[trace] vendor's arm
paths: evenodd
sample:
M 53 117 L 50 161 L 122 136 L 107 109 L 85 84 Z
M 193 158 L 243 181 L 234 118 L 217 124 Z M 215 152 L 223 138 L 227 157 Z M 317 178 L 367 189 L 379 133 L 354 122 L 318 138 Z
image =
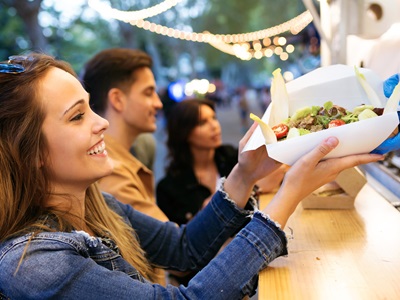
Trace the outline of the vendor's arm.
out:
M 380 145 L 375 149 L 371 152 L 374 153 L 381 154 L 385 154 L 393 151 L 400 150 L 400 132 L 397 128 L 397 134 L 388 138 Z M 383 88 L 384 93 L 387 98 L 389 98 L 392 94 L 394 90 L 399 83 L 399 74 L 395 74 L 384 81 Z M 398 112 L 399 118 L 400 120 L 400 112 Z

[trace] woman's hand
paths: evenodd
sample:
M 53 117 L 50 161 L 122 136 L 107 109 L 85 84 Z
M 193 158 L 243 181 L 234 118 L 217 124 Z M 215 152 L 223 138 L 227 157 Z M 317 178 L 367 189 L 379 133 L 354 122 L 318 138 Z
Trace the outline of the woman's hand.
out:
M 246 204 L 250 195 L 252 189 L 256 182 L 279 168 L 282 164 L 274 160 L 268 156 L 265 146 L 262 146 L 255 150 L 242 152 L 243 148 L 258 125 L 254 122 L 253 124 L 241 140 L 239 144 L 239 152 L 238 163 L 230 173 L 224 185 L 225 190 L 236 203 L 238 206 L 243 208 Z
M 384 159 L 384 155 L 372 154 L 362 154 L 345 156 L 345 157 L 322 160 L 325 156 L 337 146 L 339 142 L 336 137 L 330 137 L 325 140 L 319 145 L 300 159 L 290 168 L 286 174 L 281 187 L 269 205 L 265 208 L 264 212 L 270 215 L 270 217 L 279 223 L 283 226 L 286 224 L 287 220 L 297 206 L 299 202 L 312 192 L 323 185 L 334 180 L 341 171 L 359 165 L 373 162 Z
M 281 184 L 285 174 L 290 167 L 290 166 L 283 164 L 278 168 L 278 169 L 265 176 L 265 177 L 257 181 L 256 183 L 259 189 L 258 188 L 258 193 L 263 194 L 265 193 L 269 193 L 275 191 L 279 188 Z
M 264 145 L 255 150 L 243 152 L 242 151 L 254 131 L 258 126 L 255 121 L 253 124 L 244 136 L 239 143 L 239 148 L 238 167 L 243 176 L 251 184 L 255 184 L 256 181 L 261 179 L 275 171 L 280 168 L 282 164 L 273 159 L 269 157 Z

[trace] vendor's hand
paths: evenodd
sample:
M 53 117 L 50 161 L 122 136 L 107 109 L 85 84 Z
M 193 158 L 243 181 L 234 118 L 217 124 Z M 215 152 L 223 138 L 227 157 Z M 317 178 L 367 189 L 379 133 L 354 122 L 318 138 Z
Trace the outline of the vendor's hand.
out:
M 397 133 L 393 136 L 392 136 L 387 139 L 375 149 L 370 153 L 382 154 L 385 154 L 393 151 L 400 150 L 400 139 L 399 130 L 397 130 Z M 384 81 L 383 86 L 384 93 L 387 98 L 389 98 L 392 94 L 394 89 L 399 83 L 399 74 L 395 74 L 390 77 L 386 80 Z M 400 112 L 398 112 L 399 120 L 400 118 Z
M 321 160 L 338 145 L 338 139 L 334 137 L 330 137 L 324 141 L 311 151 L 298 160 L 287 172 L 281 187 L 271 202 L 263 211 L 284 227 L 288 218 L 293 212 L 301 200 L 318 188 L 334 180 L 341 171 L 359 165 L 373 162 L 384 159 L 384 156 L 375 154 L 365 154 L 351 155 L 338 158 L 334 158 Z
M 376 148 L 372 151 L 371 152 L 371 153 L 378 154 L 386 154 L 393 151 L 400 150 L 400 134 L 398 128 L 397 130 L 397 134 L 391 137 L 390 137 L 383 142 Z M 399 120 L 400 118 L 400 112 L 398 112 Z
M 397 85 L 399 82 L 399 74 L 394 74 L 396 75 L 393 75 L 384 81 L 383 86 L 384 93 L 387 98 L 389 98 L 391 95 L 394 89 Z

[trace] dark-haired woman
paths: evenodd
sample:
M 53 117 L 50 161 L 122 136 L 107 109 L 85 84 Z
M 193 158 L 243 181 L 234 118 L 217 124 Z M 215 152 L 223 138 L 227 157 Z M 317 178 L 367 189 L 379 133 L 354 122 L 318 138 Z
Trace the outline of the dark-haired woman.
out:
M 188 222 L 208 203 L 212 195 L 217 189 L 220 178 L 227 176 L 238 161 L 238 149 L 232 146 L 222 144 L 221 127 L 216 115 L 214 102 L 206 99 L 194 98 L 177 103 L 170 113 L 170 117 L 167 125 L 168 137 L 167 143 L 169 164 L 166 169 L 166 175 L 159 182 L 157 186 L 157 203 L 170 220 L 180 225 Z M 265 193 L 277 187 L 283 178 L 285 167 L 283 166 L 258 182 Z

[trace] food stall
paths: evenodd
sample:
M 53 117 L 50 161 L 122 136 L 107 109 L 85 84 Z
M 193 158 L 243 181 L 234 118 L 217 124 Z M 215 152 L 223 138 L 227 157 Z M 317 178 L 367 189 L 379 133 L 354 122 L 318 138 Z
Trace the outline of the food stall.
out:
M 395 152 L 388 155 L 385 161 L 358 167 L 365 179 L 357 193 L 349 195 L 354 197 L 354 206 L 335 208 L 298 206 L 285 228 L 288 238 L 288 256 L 278 258 L 260 273 L 258 299 L 306 299 L 310 300 L 329 299 L 400 299 L 400 289 L 398 281 L 400 274 L 400 216 L 398 208 L 400 204 L 400 153 Z M 374 44 L 382 41 L 381 36 L 397 22 L 399 17 L 393 15 L 393 11 L 399 12 L 400 1 L 356 1 L 336 0 L 338 1 L 321 1 L 321 19 L 315 21 L 320 23 L 316 28 L 328 30 L 320 33 L 322 38 L 326 37 L 325 46 L 321 51 L 323 65 L 328 66 L 338 64 L 367 67 L 368 49 L 372 49 Z M 275 193 L 261 195 L 260 207 L 266 206 Z M 372 18 L 367 20 L 360 11 L 375 13 L 375 27 Z M 393 58 L 388 56 L 388 67 L 394 67 L 389 63 Z M 365 43 L 356 43 L 357 40 L 365 39 Z M 368 138 L 370 133 L 365 133 L 364 138 Z M 376 8 L 380 3 L 382 11 Z M 400 72 L 393 68 L 392 73 Z M 368 43 L 371 47 L 363 47 Z
M 396 73 L 400 73 L 400 14 L 400 0 L 367 0 L 355 1 L 337 0 L 333 1 L 329 0 L 319 1 L 320 10 L 316 11 L 312 0 L 303 0 L 304 5 L 313 13 L 314 22 L 321 37 L 321 65 L 325 66 L 333 64 L 341 64 L 369 68 L 378 74 L 383 80 Z M 384 162 L 374 163 L 360 168 L 365 174 L 370 185 L 396 207 L 400 206 L 400 152 L 390 153 Z

